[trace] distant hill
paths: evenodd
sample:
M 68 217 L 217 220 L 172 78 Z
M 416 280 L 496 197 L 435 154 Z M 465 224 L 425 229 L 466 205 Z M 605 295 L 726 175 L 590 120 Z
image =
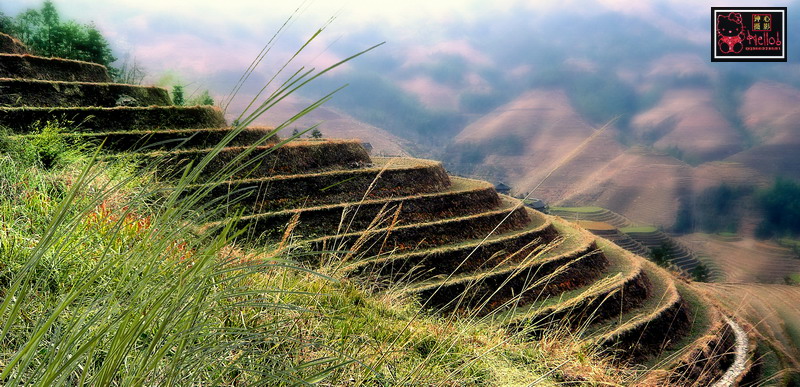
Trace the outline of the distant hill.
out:
M 487 156 L 473 165 L 466 160 L 455 167 L 468 173 L 489 177 L 494 174 L 496 180 L 505 180 L 519 193 L 527 192 L 537 186 L 565 157 L 595 132 L 595 127 L 582 118 L 571 105 L 564 91 L 557 89 L 534 89 L 487 114 L 467 127 L 455 137 L 448 155 L 457 160 L 461 151 L 479 151 Z M 624 147 L 615 140 L 616 130 L 612 127 L 602 133 L 589 144 L 587 150 L 560 167 L 535 194 L 550 201 L 573 193 L 573 187 L 596 171 L 596 167 L 612 160 L 624 151 Z
M 638 101 L 628 119 L 621 118 L 572 159 L 561 165 L 562 159 L 592 135 L 603 124 L 591 119 L 589 112 L 580 107 L 584 100 L 575 96 L 575 90 L 567 87 L 536 87 L 524 92 L 509 102 L 474 120 L 457 135 L 443 157 L 457 172 L 507 183 L 518 193 L 527 193 L 548 176 L 533 195 L 556 205 L 596 205 L 609 208 L 639 222 L 672 227 L 675 223 L 679 212 L 706 190 L 722 185 L 739 186 L 765 186 L 778 176 L 800 178 L 800 90 L 788 84 L 728 73 L 715 69 L 696 56 L 668 54 L 638 71 L 629 69 L 617 75 L 634 86 Z
M 559 12 L 541 11 L 542 17 L 534 21 L 522 10 L 501 11 L 469 21 L 443 21 L 429 41 L 399 36 L 391 42 L 392 51 L 378 58 L 362 62 L 322 83 L 326 87 L 350 84 L 331 102 L 342 116 L 362 122 L 353 126 L 368 128 L 369 135 L 382 139 L 390 149 L 402 148 L 415 156 L 442 159 L 450 172 L 512 186 L 512 193 L 525 194 L 536 188 L 533 195 L 555 205 L 598 205 L 614 210 L 638 222 L 671 228 L 681 219 L 685 228 L 693 225 L 685 211 L 698 210 L 697 197 L 721 185 L 763 187 L 781 175 L 800 179 L 800 71 L 795 63 L 723 64 L 708 61 L 707 12 L 686 12 L 685 4 L 657 6 L 643 3 L 635 10 L 606 2 L 588 3 L 583 10 L 570 6 Z M 613 122 L 572 158 L 563 160 L 608 122 Z M 745 206 L 750 224 L 760 216 L 752 206 Z M 753 202 L 750 196 L 736 205 Z M 791 51 L 799 43 L 789 41 Z
M 699 162 L 718 160 L 741 151 L 744 145 L 742 135 L 733 127 L 728 119 L 714 106 L 712 90 L 698 87 L 682 87 L 665 91 L 662 97 L 655 106 L 635 116 L 631 123 L 631 129 L 638 142 L 650 145 L 657 149 L 674 151 L 679 156 L 688 160 Z
M 660 225 L 672 225 L 676 219 L 681 196 L 687 194 L 691 182 L 692 170 L 691 166 L 666 154 L 654 152 L 645 148 L 633 148 L 602 165 L 596 165 L 596 172 L 583 182 L 576 186 L 575 193 L 557 200 L 559 204 L 586 205 L 590 203 L 613 210 L 637 222 Z
M 743 95 L 741 100 L 740 113 L 745 127 L 755 138 L 761 144 L 800 144 L 800 90 L 789 85 L 770 81 L 771 82 L 758 82 L 749 87 Z
M 374 155 L 388 155 L 392 156 L 409 154 L 408 149 L 413 149 L 413 143 L 394 135 L 383 129 L 367 124 L 333 108 L 322 106 L 294 123 L 280 134 L 284 137 L 291 135 L 293 129 L 304 130 L 314 125 L 320 124 L 319 128 L 324 137 L 331 138 L 359 139 L 370 144 Z M 280 125 L 299 111 L 308 106 L 312 102 L 298 99 L 290 99 L 280 103 L 271 109 L 268 114 L 259 119 L 262 124 L 272 126 Z
M 768 176 L 781 175 L 800 179 L 800 90 L 791 86 L 774 82 L 757 82 L 743 94 L 740 110 L 745 127 L 757 141 L 757 146 L 731 156 L 727 160 L 740 163 L 761 173 Z

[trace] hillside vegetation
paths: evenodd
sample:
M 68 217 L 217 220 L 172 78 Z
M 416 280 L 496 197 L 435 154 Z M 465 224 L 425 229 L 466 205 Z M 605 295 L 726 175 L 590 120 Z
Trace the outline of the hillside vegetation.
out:
M 771 342 L 779 337 L 758 334 L 743 316 L 718 303 L 703 288 L 563 219 L 527 208 L 522 200 L 496 192 L 491 183 L 450 175 L 441 163 L 425 159 L 372 156 L 361 140 L 326 139 L 316 125 L 298 130 L 299 120 L 333 97 L 327 93 L 275 127 L 252 126 L 256 119 L 305 85 L 378 46 L 370 47 L 319 71 L 294 72 L 285 86 L 258 96 L 230 127 L 216 106 L 186 106 L 177 87 L 170 98 L 165 89 L 113 83 L 107 69 L 99 64 L 27 54 L 24 44 L 1 34 L 0 85 L 18 90 L 13 106 L 0 106 L 2 158 L 12 196 L 0 196 L 4 236 L 0 232 L 2 293 L 0 304 L 0 382 L 9 385 L 269 384 L 275 385 L 314 384 L 391 385 L 638 384 L 651 385 L 792 383 L 797 364 Z M 623 119 L 597 130 L 591 121 L 607 118 L 574 92 L 593 88 L 608 96 L 619 84 L 581 76 L 559 94 L 523 93 L 525 101 L 511 99 L 490 135 L 477 129 L 459 138 L 464 141 L 488 140 L 508 158 L 534 148 L 543 165 L 530 182 L 559 174 L 561 194 L 578 195 L 560 168 L 574 163 L 584 169 L 575 176 L 586 190 L 598 184 L 591 160 L 656 156 L 679 177 L 670 181 L 679 197 L 692 190 L 690 163 L 619 141 L 629 122 Z M 470 79 L 471 63 L 452 59 L 430 67 L 432 79 L 455 88 Z M 418 116 L 417 136 L 434 124 L 453 127 L 448 114 L 422 114 L 426 109 L 398 94 L 396 102 Z M 545 103 L 556 110 L 541 112 L 540 140 L 551 144 L 569 138 L 558 150 L 525 141 L 527 113 Z M 658 227 L 621 227 L 642 246 L 670 240 Z M 642 191 L 638 205 L 653 216 L 660 211 Z M 581 207 L 580 214 L 614 215 L 603 208 Z M 701 266 L 681 247 L 683 265 Z M 627 93 L 608 102 L 623 111 Z M 586 222 L 600 232 L 618 231 L 615 227 Z M 592 148 L 588 140 L 602 140 L 608 147 Z M 383 116 L 399 126 L 405 118 Z M 618 214 L 607 219 L 628 222 Z
M 40 9 L 30 9 L 12 18 L 0 13 L 0 32 L 17 37 L 26 45 L 27 49 L 36 54 L 48 57 L 60 57 L 85 61 L 105 65 L 114 76 L 120 75 L 118 69 L 111 67 L 112 63 L 116 61 L 108 41 L 93 24 L 82 25 L 74 21 L 63 21 L 52 1 L 46 0 Z
M 0 140 L 0 220 L 0 284 L 4 296 L 0 305 L 0 380 L 5 385 L 269 384 L 288 385 L 324 382 L 362 384 L 515 384 L 533 381 L 552 383 L 568 374 L 590 375 L 596 380 L 616 380 L 615 367 L 591 345 L 555 333 L 534 344 L 521 335 L 510 335 L 497 323 L 432 313 L 407 294 L 403 284 L 374 295 L 375 283 L 341 277 L 338 262 L 323 251 L 297 252 L 290 229 L 277 241 L 254 244 L 245 242 L 248 217 L 241 217 L 244 210 L 289 208 L 305 201 L 301 173 L 293 184 L 278 184 L 274 200 L 250 202 L 249 190 L 232 189 L 225 179 L 257 173 L 279 182 L 288 173 L 312 171 L 306 181 L 326 181 L 320 192 L 336 203 L 344 195 L 364 195 L 327 168 L 346 164 L 354 174 L 366 170 L 367 186 L 381 170 L 363 165 L 366 152 L 356 141 L 277 140 L 274 128 L 225 127 L 218 108 L 203 107 L 150 106 L 146 108 L 115 107 L 115 99 L 99 98 L 100 107 L 82 105 L 108 85 L 108 74 L 84 63 L 7 53 L 0 56 L 0 68 L 8 70 L 7 61 L 27 61 L 37 71 L 17 75 L 56 85 L 63 68 L 78 64 L 87 79 L 70 84 L 83 92 L 84 99 L 65 98 L 69 92 L 55 87 L 42 100 L 58 106 L 29 107 L 37 93 L 21 93 L 22 107 L 0 107 L 3 134 Z M 443 178 L 437 162 L 399 161 L 395 169 L 414 177 L 432 171 L 432 188 Z M 484 185 L 466 184 L 457 194 L 488 191 Z M 64 112 L 87 115 L 78 123 L 60 118 Z M 331 261 L 312 270 L 297 260 Z M 25 48 L 3 34 L 0 38 L 16 50 Z M 264 159 L 293 161 L 267 164 L 248 172 Z M 403 194 L 390 184 L 383 195 Z M 135 92 L 147 87 L 119 85 Z M 331 223 L 317 232 L 335 232 Z
M 414 299 L 404 295 L 403 284 L 377 294 L 370 293 L 373 283 L 341 279 L 335 261 L 312 272 L 295 261 L 289 253 L 276 251 L 279 243 L 262 245 L 255 250 L 236 248 L 240 232 L 227 226 L 222 234 L 198 234 L 189 224 L 201 224 L 231 210 L 225 198 L 204 202 L 200 193 L 189 194 L 180 182 L 166 197 L 153 166 L 164 166 L 163 158 L 142 169 L 134 168 L 141 156 L 96 159 L 96 146 L 63 135 L 73 130 L 68 122 L 53 121 L 31 129 L 27 138 L 4 134 L 0 151 L 3 194 L 0 200 L 3 231 L 0 235 L 0 276 L 5 297 L 0 309 L 3 322 L 0 379 L 7 385 L 160 384 L 179 383 L 294 385 L 327 381 L 360 384 L 519 384 L 536 380 L 547 385 L 569 374 L 610 382 L 622 377 L 597 349 L 555 331 L 544 340 L 531 342 L 522 335 L 507 335 L 501 325 L 488 321 L 430 314 Z M 184 169 L 184 176 L 191 176 L 200 169 Z

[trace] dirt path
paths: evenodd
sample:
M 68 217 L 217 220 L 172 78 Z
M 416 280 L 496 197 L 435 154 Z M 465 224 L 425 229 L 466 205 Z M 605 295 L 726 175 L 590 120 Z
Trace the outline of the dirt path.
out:
M 735 356 L 734 363 L 730 366 L 726 372 L 712 387 L 724 387 L 733 386 L 739 377 L 746 369 L 746 365 L 748 357 L 748 337 L 740 325 L 730 318 L 726 317 L 726 321 L 733 330 L 736 342 L 735 349 Z

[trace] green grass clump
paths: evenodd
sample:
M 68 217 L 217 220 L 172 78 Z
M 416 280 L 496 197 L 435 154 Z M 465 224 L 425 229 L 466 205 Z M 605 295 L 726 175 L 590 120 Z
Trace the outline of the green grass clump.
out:
M 263 253 L 259 259 L 251 259 L 230 246 L 238 234 L 229 227 L 215 235 L 197 234 L 192 225 L 218 209 L 218 202 L 201 203 L 197 196 L 179 197 L 179 188 L 164 196 L 147 174 L 117 165 L 99 164 L 90 156 L 75 154 L 46 168 L 40 159 L 17 158 L 7 152 L 0 154 L 1 185 L 8 188 L 0 199 L 0 284 L 4 296 L 0 304 L 0 382 L 5 385 L 31 385 L 252 384 L 291 384 L 321 381 L 337 368 L 353 361 L 347 355 L 330 350 L 330 344 L 285 328 L 310 315 L 330 315 L 314 311 L 316 293 L 291 290 L 288 285 L 301 269 L 283 257 Z M 302 271 L 304 285 L 334 281 L 318 274 Z M 35 154 L 35 140 L 17 145 L 24 154 Z
M 654 226 L 633 226 L 629 227 L 625 227 L 620 229 L 620 231 L 627 234 L 630 233 L 653 233 L 658 231 L 658 229 Z
M 550 207 L 551 211 L 575 212 L 578 213 L 594 213 L 603 211 L 604 209 L 600 207 L 592 206 L 587 206 L 583 207 Z
M 72 122 L 54 120 L 45 122 L 35 121 L 31 127 L 31 135 L 24 140 L 20 140 L 9 136 L 10 132 L 0 127 L 0 152 L 4 153 L 6 157 L 22 163 L 21 165 L 28 167 L 35 166 L 45 169 L 51 169 L 72 162 L 86 148 L 80 144 L 70 144 L 62 135 L 65 131 L 65 127 L 72 125 Z M 7 176 L 14 177 L 16 173 Z

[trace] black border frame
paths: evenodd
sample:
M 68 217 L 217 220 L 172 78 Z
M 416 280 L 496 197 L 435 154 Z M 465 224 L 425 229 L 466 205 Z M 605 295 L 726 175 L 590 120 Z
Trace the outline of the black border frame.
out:
M 789 36 L 787 7 L 771 7 L 766 6 L 762 7 L 711 7 L 710 29 L 711 39 L 711 43 L 710 58 L 711 62 L 788 62 L 788 34 Z M 741 57 L 731 56 L 723 58 L 715 58 L 715 52 L 717 43 L 715 26 L 716 18 L 715 11 L 726 9 L 749 11 L 758 10 L 783 11 L 783 24 L 785 33 L 782 40 L 783 56 L 776 58 L 761 58 Z

